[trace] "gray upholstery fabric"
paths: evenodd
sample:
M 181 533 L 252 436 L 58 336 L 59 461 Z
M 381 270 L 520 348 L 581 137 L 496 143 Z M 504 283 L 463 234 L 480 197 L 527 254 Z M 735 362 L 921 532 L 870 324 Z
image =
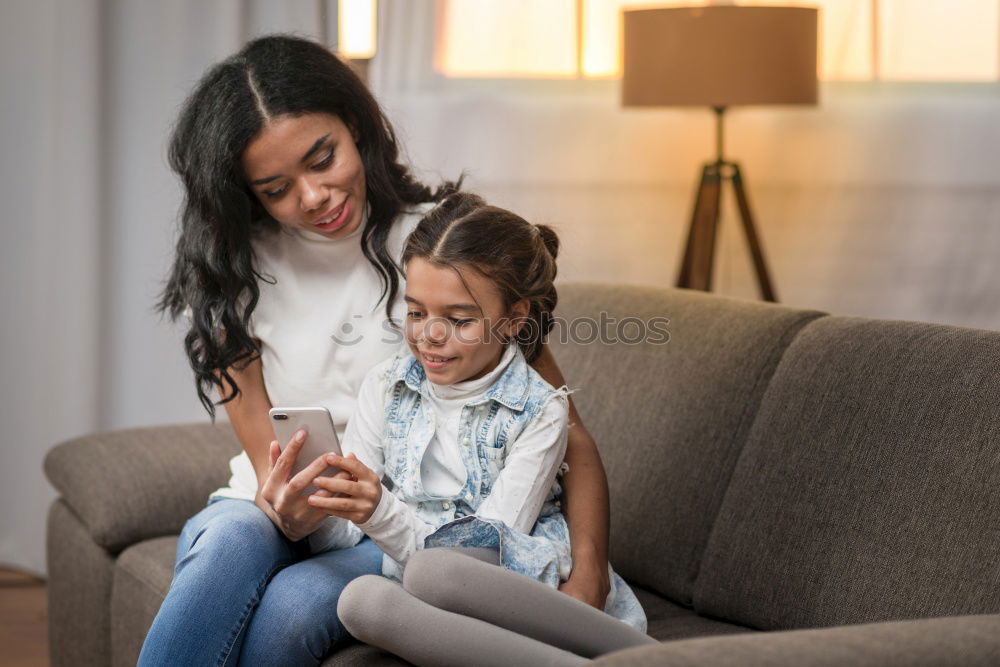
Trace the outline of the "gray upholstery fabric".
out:
M 647 634 L 656 639 L 663 641 L 749 632 L 755 632 L 752 629 L 701 616 L 689 608 L 682 607 L 650 591 L 640 588 L 633 588 L 647 616 L 648 626 Z
M 187 519 L 206 505 L 208 494 L 226 483 L 229 476 L 227 460 L 241 448 L 229 424 L 199 424 L 133 429 L 82 437 L 58 445 L 47 454 L 44 467 L 49 480 L 86 526 L 94 541 L 113 554 L 130 544 L 153 537 L 178 533 Z
M 612 503 L 611 563 L 627 579 L 684 604 L 690 604 L 701 555 L 732 470 L 744 442 L 762 394 L 785 347 L 802 326 L 821 314 L 754 302 L 728 299 L 693 291 L 603 285 L 569 284 L 560 286 L 557 316 L 569 321 L 586 316 L 600 321 L 602 311 L 622 322 L 625 318 L 670 318 L 668 344 L 561 344 L 558 326 L 550 339 L 554 354 L 570 386 L 578 391 L 573 397 L 584 422 L 598 443 L 609 480 Z
M 115 563 L 111 600 L 112 665 L 116 667 L 135 666 L 145 637 L 170 586 L 173 570 L 178 536 L 167 536 L 138 543 L 121 552 Z
M 50 508 L 47 525 L 48 619 L 50 661 L 53 666 L 104 667 L 111 661 L 110 633 L 110 596 L 113 562 L 112 557 L 93 542 L 84 525 L 63 500 L 57 500 Z
M 579 409 L 602 451 L 612 491 L 612 563 L 639 588 L 653 637 L 677 642 L 605 656 L 599 663 L 613 665 L 883 665 L 1000 664 L 1000 616 L 971 616 L 785 632 L 753 632 L 749 630 L 827 626 L 911 618 L 1000 612 L 1000 333 L 918 324 L 844 318 L 680 290 L 561 284 L 559 316 L 670 317 L 668 344 L 566 345 L 554 339 L 552 349 L 575 394 Z M 132 660 L 171 580 L 176 532 L 228 475 L 226 460 L 240 448 L 228 426 L 197 425 L 139 429 L 84 437 L 53 449 L 45 470 L 63 497 L 50 510 L 48 536 L 51 659 L 54 666 L 124 664 Z M 405 664 L 369 646 L 352 645 L 327 658 L 323 665 Z
M 678 641 L 656 646 L 620 651 L 598 659 L 594 664 L 609 667 L 939 667 L 947 666 L 976 667 L 994 667 L 1000 663 L 1000 615 L 928 619 L 822 629 L 746 634 L 736 636 Z
M 701 612 L 762 629 L 813 627 L 911 618 L 1000 612 L 1000 333 L 934 325 L 830 317 L 809 324 L 789 347 L 772 380 L 722 506 L 697 583 L 694 607 Z
M 391 667 L 408 666 L 410 663 L 394 655 L 372 646 L 359 643 L 353 643 L 329 656 L 321 663 L 321 667 Z

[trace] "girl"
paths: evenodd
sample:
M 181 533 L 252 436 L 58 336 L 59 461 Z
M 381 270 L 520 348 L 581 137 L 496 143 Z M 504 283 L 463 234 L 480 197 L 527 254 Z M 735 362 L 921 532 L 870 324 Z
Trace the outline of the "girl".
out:
M 404 240 L 424 212 L 454 186 L 432 191 L 414 179 L 401 161 L 394 131 L 373 97 L 351 69 L 318 43 L 274 34 L 253 41 L 206 72 L 182 108 L 170 142 L 169 159 L 185 190 L 174 264 L 160 306 L 175 318 L 190 313 L 185 345 L 203 404 L 214 415 L 213 397 L 217 391 L 244 451 L 230 462 L 232 477 L 182 530 L 172 584 L 143 645 L 140 664 L 317 664 L 348 635 L 336 616 L 336 602 L 345 584 L 359 575 L 381 571 L 382 552 L 368 539 L 348 549 L 325 549 L 332 539 L 325 514 L 299 493 L 327 464 L 319 458 L 295 478 L 288 474 L 303 441 L 290 442 L 279 459 L 267 411 L 275 404 L 325 404 L 342 436 L 365 372 L 398 348 L 399 339 L 382 330 L 388 314 L 403 315 L 398 265 Z M 575 566 L 561 590 L 601 607 L 608 590 L 606 482 L 595 445 L 570 406 L 572 422 L 566 456 L 571 469 L 564 482 Z M 533 365 L 555 386 L 563 384 L 558 368 L 544 348 Z
M 619 576 L 610 573 L 613 584 L 604 614 L 567 597 L 546 594 L 572 571 L 568 529 L 560 508 L 557 475 L 566 445 L 568 406 L 567 390 L 551 388 L 528 364 L 540 353 L 555 304 L 556 236 L 548 227 L 533 225 L 468 193 L 452 194 L 423 219 L 408 239 L 402 259 L 406 268 L 406 339 L 410 350 L 373 367 L 361 385 L 358 408 L 348 426 L 343 445 L 348 458 L 329 455 L 327 461 L 352 475 L 312 480 L 331 495 L 309 497 L 310 504 L 351 522 L 384 552 L 382 574 L 405 585 L 400 589 L 377 577 L 362 577 L 348 586 L 340 602 L 340 617 L 353 634 L 419 664 L 570 664 L 607 651 L 653 641 L 644 635 L 645 617 L 635 596 Z M 426 547 L 474 548 L 471 554 L 433 548 L 419 561 L 415 555 Z M 499 597 L 483 600 L 481 586 L 490 585 Z M 477 616 L 453 623 L 455 610 Z M 511 639 L 510 618 L 516 618 L 516 639 Z M 554 632 L 552 618 L 559 618 L 563 630 Z

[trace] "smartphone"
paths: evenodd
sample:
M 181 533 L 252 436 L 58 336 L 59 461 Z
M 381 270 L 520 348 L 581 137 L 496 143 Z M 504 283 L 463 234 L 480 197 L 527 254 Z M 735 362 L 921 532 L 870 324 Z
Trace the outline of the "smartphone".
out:
M 301 471 L 323 454 L 332 453 L 343 455 L 330 412 L 324 407 L 280 407 L 270 409 L 269 415 L 278 441 L 283 451 L 299 428 L 306 430 L 307 438 L 299 452 L 292 469 L 291 477 Z M 332 476 L 339 472 L 338 468 L 329 467 L 321 475 Z M 318 489 L 315 485 L 310 485 L 304 490 L 303 495 L 310 495 Z

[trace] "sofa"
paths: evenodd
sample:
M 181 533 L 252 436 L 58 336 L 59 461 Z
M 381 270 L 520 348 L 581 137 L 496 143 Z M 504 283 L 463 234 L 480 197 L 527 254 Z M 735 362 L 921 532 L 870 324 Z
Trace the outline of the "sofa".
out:
M 662 643 L 603 655 L 597 665 L 1000 665 L 1000 333 L 932 324 L 849 317 L 675 289 L 569 283 L 561 285 L 557 325 L 550 344 L 602 454 L 611 487 L 611 562 L 638 594 L 649 618 L 649 633 Z M 52 665 L 133 665 L 145 634 L 171 581 L 176 535 L 186 519 L 204 506 L 208 493 L 227 481 L 227 459 L 240 448 L 228 425 L 195 424 L 136 429 L 86 436 L 55 446 L 46 458 L 45 471 L 59 494 L 48 518 L 49 621 Z M 328 656 L 323 665 L 404 664 L 398 658 L 356 643 Z

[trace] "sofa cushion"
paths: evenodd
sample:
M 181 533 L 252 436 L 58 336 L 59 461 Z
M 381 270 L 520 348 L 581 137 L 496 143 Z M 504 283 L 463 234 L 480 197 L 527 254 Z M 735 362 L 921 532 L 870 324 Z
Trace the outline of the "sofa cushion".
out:
M 762 303 L 723 298 L 695 291 L 573 283 L 559 285 L 558 321 L 549 342 L 571 389 L 581 417 L 598 444 L 608 476 L 612 501 L 611 563 L 627 579 L 684 604 L 690 604 L 699 563 L 732 469 L 743 445 L 762 394 L 784 349 L 801 327 L 821 314 Z M 634 344 L 586 342 L 587 318 L 612 332 L 629 317 L 645 322 L 657 317 L 669 319 L 669 343 L 645 341 Z M 624 324 L 623 333 L 632 337 L 638 325 Z M 576 332 L 572 343 L 566 333 Z
M 1000 615 L 977 615 L 973 616 L 910 620 L 829 628 L 746 634 L 715 638 L 696 638 L 616 651 L 596 659 L 593 665 L 611 667 L 954 667 L 995 667 L 1000 664 Z
M 178 533 L 187 520 L 205 506 L 209 494 L 225 484 L 229 475 L 227 461 L 241 448 L 229 423 L 148 427 L 88 435 L 57 445 L 46 456 L 44 467 L 47 476 L 67 504 L 81 520 L 96 543 L 113 554 L 132 544 L 149 538 Z
M 145 637 L 169 588 L 172 578 L 177 540 L 177 536 L 167 536 L 142 542 L 125 549 L 116 560 L 111 598 L 111 626 L 112 666 L 135 665 Z
M 661 642 L 691 638 L 733 634 L 756 631 L 749 628 L 701 616 L 691 609 L 676 604 L 646 589 L 632 587 L 646 614 L 648 623 L 647 634 Z
M 762 629 L 801 628 L 934 616 L 992 613 L 1000 611 L 1000 382 L 1000 333 L 926 324 L 829 317 L 810 323 L 792 342 L 773 377 L 719 513 L 697 582 L 694 607 L 701 612 Z

